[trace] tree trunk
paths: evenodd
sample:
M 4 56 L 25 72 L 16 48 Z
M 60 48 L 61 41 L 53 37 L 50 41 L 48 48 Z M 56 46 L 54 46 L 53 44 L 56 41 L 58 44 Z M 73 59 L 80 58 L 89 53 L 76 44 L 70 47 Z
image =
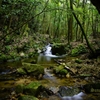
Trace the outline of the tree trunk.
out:
M 71 40 L 72 42 L 73 36 L 73 31 L 72 33 L 73 25 L 73 17 L 70 13 L 70 17 L 68 19 L 68 43 L 69 45 Z M 70 9 L 72 9 L 73 4 L 73 0 L 70 0 Z
M 83 35 L 86 41 L 88 47 L 90 51 L 94 56 L 95 54 L 95 53 L 88 40 L 83 28 L 80 22 L 74 12 L 73 7 L 72 5 L 72 9 L 71 7 L 73 15 L 79 25 Z
M 69 45 L 71 40 L 72 42 L 72 24 L 73 20 L 71 16 L 68 20 L 68 41 Z
M 90 51 L 94 56 L 95 53 L 88 40 L 86 36 L 83 28 L 80 22 L 77 18 L 74 12 L 73 13 L 73 14 L 75 18 L 81 29 L 83 35 L 86 41 L 87 45 L 90 50 Z

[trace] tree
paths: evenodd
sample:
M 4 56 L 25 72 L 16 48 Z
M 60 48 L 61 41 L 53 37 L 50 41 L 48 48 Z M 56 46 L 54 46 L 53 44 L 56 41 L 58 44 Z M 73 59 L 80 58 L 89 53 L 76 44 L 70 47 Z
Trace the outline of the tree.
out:
M 73 6 L 72 8 L 73 12 L 72 10 L 73 15 L 80 27 L 82 32 L 82 34 L 84 37 L 86 41 L 88 47 L 90 51 L 94 56 L 95 54 L 95 53 L 88 40 L 84 30 L 81 23 L 74 12 Z
M 71 12 L 68 17 L 68 43 L 69 45 L 71 40 L 72 42 L 73 36 L 73 17 Z M 72 10 L 73 6 L 73 0 L 70 0 L 70 10 Z

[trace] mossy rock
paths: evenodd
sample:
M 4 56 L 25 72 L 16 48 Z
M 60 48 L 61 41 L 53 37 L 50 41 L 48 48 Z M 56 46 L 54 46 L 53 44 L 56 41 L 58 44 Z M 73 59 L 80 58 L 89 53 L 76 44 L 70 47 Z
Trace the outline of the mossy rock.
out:
M 44 67 L 38 64 L 25 63 L 22 63 L 23 67 L 23 68 L 27 73 L 32 75 L 37 76 L 41 74 L 43 75 L 44 73 Z
M 64 75 L 68 74 L 68 71 L 66 69 L 62 69 L 62 71 L 61 69 L 59 73 L 62 75 Z
M 62 97 L 65 96 L 72 96 L 79 93 L 80 91 L 81 90 L 77 87 L 70 87 L 60 86 L 58 93 L 60 93 Z M 73 96 L 72 99 L 68 99 L 69 100 L 75 100 L 75 98 Z M 67 100 L 67 99 L 63 99 L 66 100 Z M 76 98 L 76 100 L 77 100 L 77 99 Z M 79 100 L 80 100 L 80 99 L 79 98 Z
M 78 55 L 86 53 L 87 51 L 85 47 L 86 46 L 79 44 L 81 45 L 79 45 L 73 49 L 72 48 L 71 55 L 72 56 L 78 56 Z
M 58 65 L 60 66 L 56 66 L 54 69 L 54 73 L 59 73 L 60 71 L 60 70 L 64 69 L 64 66 L 62 65 Z
M 33 96 L 28 95 L 25 95 L 21 96 L 17 99 L 20 100 L 39 100 L 39 99 Z
M 55 43 L 55 45 L 54 43 L 51 50 L 52 52 L 52 54 L 57 55 L 61 55 L 66 54 L 66 44 L 59 43 Z
M 40 89 L 39 91 L 40 88 L 38 88 L 42 85 L 38 82 L 36 81 L 34 82 L 32 82 L 24 87 L 24 91 L 22 91 L 26 94 L 32 95 L 35 96 L 39 93 Z
M 65 70 L 63 65 L 60 65 L 54 68 L 54 73 L 64 75 L 66 75 L 68 72 L 66 69 Z
M 22 75 L 26 75 L 28 73 L 22 68 L 18 68 L 17 70 L 17 74 L 18 73 Z

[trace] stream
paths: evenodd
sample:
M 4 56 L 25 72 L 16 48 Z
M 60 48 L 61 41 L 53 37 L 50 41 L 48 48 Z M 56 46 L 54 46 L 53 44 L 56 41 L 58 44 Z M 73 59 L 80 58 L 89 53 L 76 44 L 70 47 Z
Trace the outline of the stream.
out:
M 91 93 L 90 95 L 87 94 L 77 88 L 80 84 L 84 84 L 84 80 L 81 80 L 81 81 L 77 78 L 60 78 L 54 75 L 51 69 L 48 69 L 48 67 L 52 66 L 57 63 L 53 60 L 58 59 L 60 59 L 58 58 L 65 60 L 66 62 L 71 59 L 72 58 L 70 58 L 65 55 L 58 56 L 54 55 L 52 55 L 51 48 L 52 48 L 50 44 L 48 44 L 45 48 L 45 50 L 42 54 L 41 52 L 37 58 L 37 63 L 39 64 L 43 64 L 45 68 L 44 69 L 45 75 L 44 73 L 43 78 L 42 80 L 38 80 L 41 84 L 55 93 L 57 95 L 50 96 L 49 99 L 45 99 L 48 100 L 98 100 L 96 99 L 92 99 Z M 14 75 L 12 76 L 8 73 L 15 69 L 19 67 L 22 67 L 21 61 L 17 61 L 19 62 L 10 62 L 4 63 L 0 65 L 0 100 L 9 100 L 5 98 L 8 97 L 13 90 L 15 86 L 19 85 L 17 84 L 29 83 L 36 80 L 34 77 L 23 77 L 19 78 L 21 77 Z M 87 96 L 91 97 L 91 99 L 86 99 L 89 97 Z

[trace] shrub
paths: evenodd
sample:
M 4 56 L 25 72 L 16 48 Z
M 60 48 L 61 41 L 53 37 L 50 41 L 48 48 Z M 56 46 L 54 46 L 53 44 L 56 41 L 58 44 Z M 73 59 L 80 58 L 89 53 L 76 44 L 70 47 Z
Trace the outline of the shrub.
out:
M 87 52 L 86 48 L 82 45 L 78 45 L 78 46 L 73 49 L 72 48 L 71 55 L 72 56 L 78 56 L 79 55 Z

